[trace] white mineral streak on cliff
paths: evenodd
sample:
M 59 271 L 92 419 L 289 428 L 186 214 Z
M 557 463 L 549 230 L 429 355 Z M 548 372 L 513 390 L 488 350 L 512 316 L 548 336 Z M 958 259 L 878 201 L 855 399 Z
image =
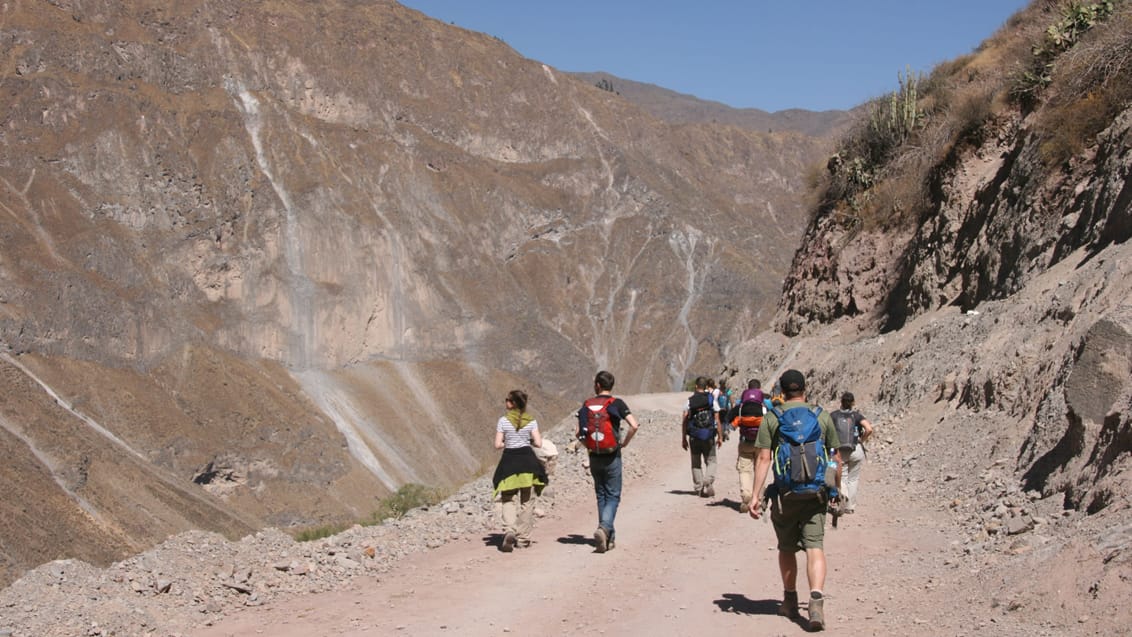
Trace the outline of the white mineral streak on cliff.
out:
M 99 513 L 96 508 L 75 492 L 60 478 L 58 470 L 59 463 L 52 457 L 36 446 L 34 440 L 27 437 L 18 429 L 5 419 L 0 416 L 0 426 L 5 430 L 25 444 L 34 456 L 45 468 L 59 488 L 65 493 L 85 512 L 93 518 L 99 521 L 103 527 L 109 526 Z
M 371 422 L 362 415 L 363 410 L 357 408 L 347 388 L 340 386 L 334 378 L 319 370 L 306 370 L 294 374 L 296 379 L 323 413 L 329 417 L 346 440 L 350 453 L 391 491 L 395 491 L 402 483 L 419 481 L 409 463 L 400 452 L 381 437 L 381 428 L 379 424 Z M 394 476 L 376 455 L 375 448 L 399 476 Z
M 58 405 L 77 418 L 100 435 L 121 449 L 149 464 L 149 459 L 131 447 L 111 432 L 103 427 L 93 419 L 75 409 L 59 396 L 57 392 L 25 366 L 9 354 L 0 352 L 0 358 L 17 368 L 40 386 Z
M 33 205 L 27 195 L 35 179 L 36 171 L 32 169 L 26 182 L 22 188 L 17 188 L 5 178 L 0 178 L 0 181 L 8 191 L 21 201 L 26 212 L 26 217 L 34 220 L 34 227 L 30 227 L 24 215 L 11 208 L 0 201 L 0 209 L 6 212 L 20 225 L 38 240 L 40 246 L 46 249 L 47 254 L 54 260 L 60 262 L 68 262 L 58 252 L 50 232 L 45 230 Z
M 416 421 L 427 421 L 431 426 L 408 428 L 427 445 L 434 445 L 436 440 L 444 440 L 444 453 L 450 463 L 459 463 L 470 469 L 479 467 L 480 462 L 461 441 L 461 437 L 450 425 L 448 419 L 436 406 L 433 394 L 417 373 L 414 365 L 398 361 L 393 364 L 394 370 L 408 389 L 409 400 L 405 402 L 408 412 L 402 416 L 409 422 Z
M 262 135 L 263 120 L 259 101 L 240 81 L 230 80 L 226 84 L 226 90 L 232 95 L 237 107 L 244 115 L 244 124 L 254 149 L 257 165 L 272 187 L 284 209 L 283 238 L 283 251 L 290 281 L 290 326 L 288 362 L 293 368 L 304 369 L 310 366 L 310 360 L 317 343 L 316 325 L 314 315 L 313 285 L 303 269 L 303 250 L 298 213 L 287 190 L 275 173 L 263 146 Z
M 686 227 L 685 232 L 673 232 L 669 238 L 669 245 L 675 254 L 684 261 L 687 275 L 685 299 L 676 318 L 676 324 L 684 333 L 685 344 L 682 351 L 677 351 L 672 359 L 668 362 L 669 378 L 672 387 L 677 388 L 681 386 L 690 363 L 695 360 L 698 348 L 697 338 L 688 321 L 691 310 L 700 296 L 704 274 L 697 272 L 695 256 L 697 243 L 702 235 L 696 228 Z

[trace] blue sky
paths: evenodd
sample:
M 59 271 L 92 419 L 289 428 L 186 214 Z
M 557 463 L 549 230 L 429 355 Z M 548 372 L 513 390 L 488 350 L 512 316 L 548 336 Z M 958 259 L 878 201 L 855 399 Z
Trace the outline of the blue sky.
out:
M 752 107 L 772 111 L 795 107 L 813 110 L 847 109 L 898 88 L 898 75 L 907 68 L 924 73 L 939 63 L 969 53 L 1027 4 L 1028 0 L 469 0 L 399 0 L 403 4 L 442 21 L 500 38 L 521 54 L 564 71 L 600 71 L 739 107 Z

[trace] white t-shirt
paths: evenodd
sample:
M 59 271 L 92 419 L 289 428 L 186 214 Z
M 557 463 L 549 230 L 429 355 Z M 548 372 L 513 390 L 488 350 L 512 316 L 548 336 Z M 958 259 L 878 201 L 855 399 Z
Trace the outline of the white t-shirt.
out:
M 521 429 L 517 431 L 511 421 L 505 416 L 501 416 L 497 423 L 497 432 L 502 432 L 504 435 L 504 447 L 508 449 L 518 448 L 531 445 L 532 432 L 538 429 L 538 425 L 537 420 L 533 420 Z

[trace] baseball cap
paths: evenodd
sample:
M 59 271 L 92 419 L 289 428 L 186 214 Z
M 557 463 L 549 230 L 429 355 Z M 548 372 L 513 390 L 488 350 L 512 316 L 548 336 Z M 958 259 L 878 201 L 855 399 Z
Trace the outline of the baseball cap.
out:
M 783 390 L 788 391 L 804 390 L 806 385 L 804 376 L 800 371 L 793 369 L 789 369 L 782 374 L 779 381 Z

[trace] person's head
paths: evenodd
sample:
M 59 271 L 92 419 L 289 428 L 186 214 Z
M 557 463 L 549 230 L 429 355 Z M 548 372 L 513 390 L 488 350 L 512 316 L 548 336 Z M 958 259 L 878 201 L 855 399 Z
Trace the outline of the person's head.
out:
M 612 373 L 602 370 L 597 373 L 594 380 L 594 384 L 599 393 L 605 391 L 612 391 L 615 379 Z
M 841 396 L 841 409 L 851 409 L 855 403 L 855 399 L 854 395 L 850 392 L 846 391 Z
M 789 369 L 782 374 L 779 381 L 783 394 L 786 399 L 797 398 L 804 396 L 806 385 L 805 377 L 800 371 L 793 369 Z
M 505 405 L 510 409 L 516 409 L 521 412 L 525 411 L 528 399 L 528 395 L 521 390 L 516 389 L 510 391 L 505 398 Z
M 748 381 L 748 389 L 761 389 L 761 382 L 757 379 L 752 379 Z
M 700 376 L 696 376 L 696 391 L 702 391 L 707 389 L 707 378 Z
M 727 387 L 727 382 L 724 378 L 719 381 L 719 387 L 721 391 L 726 391 Z
M 711 389 L 715 389 L 716 388 L 716 384 L 714 379 L 709 378 L 707 379 L 706 380 L 706 384 L 707 388 Z

